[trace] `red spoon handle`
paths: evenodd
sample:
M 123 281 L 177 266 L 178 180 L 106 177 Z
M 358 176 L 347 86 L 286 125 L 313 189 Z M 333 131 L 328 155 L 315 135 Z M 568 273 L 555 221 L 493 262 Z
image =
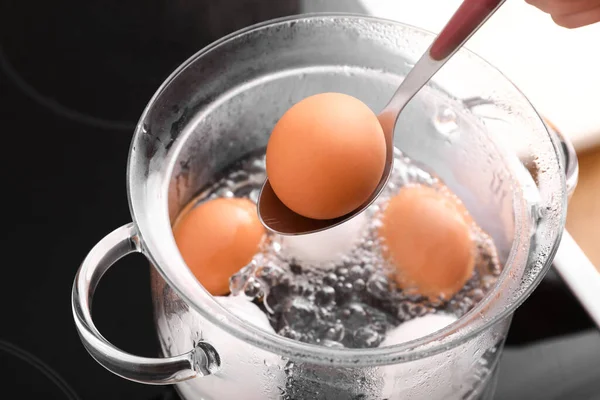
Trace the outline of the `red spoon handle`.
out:
M 491 16 L 494 12 L 505 0 L 464 0 L 463 2 L 431 46 L 430 51 L 430 57 L 437 61 L 441 61 L 451 55 L 464 42 L 468 39 L 471 35 L 485 20 Z

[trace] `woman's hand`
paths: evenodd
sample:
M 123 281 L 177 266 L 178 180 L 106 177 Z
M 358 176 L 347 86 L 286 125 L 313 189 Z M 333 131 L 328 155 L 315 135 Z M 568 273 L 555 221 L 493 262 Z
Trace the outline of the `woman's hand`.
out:
M 555 23 L 566 28 L 576 28 L 592 24 L 600 21 L 600 0 L 526 0 L 526 2 L 551 15 Z

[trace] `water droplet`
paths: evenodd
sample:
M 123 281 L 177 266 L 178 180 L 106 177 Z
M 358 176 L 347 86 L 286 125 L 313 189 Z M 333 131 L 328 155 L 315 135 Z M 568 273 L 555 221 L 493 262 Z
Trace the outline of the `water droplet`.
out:
M 457 116 L 455 112 L 450 108 L 445 106 L 441 106 L 437 111 L 434 117 L 433 122 L 435 129 L 449 141 L 454 141 L 458 136 L 458 129 Z

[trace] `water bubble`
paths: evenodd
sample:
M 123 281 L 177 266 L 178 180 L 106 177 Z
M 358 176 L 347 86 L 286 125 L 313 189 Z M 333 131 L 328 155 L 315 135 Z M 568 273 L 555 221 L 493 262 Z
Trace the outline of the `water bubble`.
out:
M 335 289 L 329 286 L 325 286 L 316 292 L 315 296 L 315 300 L 316 304 L 322 307 L 328 307 L 334 302 L 335 298 Z
M 338 304 L 342 304 L 343 303 L 349 298 L 348 294 L 350 293 L 345 290 L 345 286 L 343 282 L 339 282 L 335 284 L 334 288 L 336 295 L 336 300 Z
M 290 297 L 291 292 L 289 286 L 284 284 L 280 284 L 270 288 L 267 293 L 264 300 L 265 305 L 274 313 L 279 312 L 286 307 Z
M 363 276 L 363 268 L 359 265 L 355 265 L 350 268 L 348 275 L 351 280 L 355 280 Z
M 234 197 L 234 193 L 228 188 L 220 188 L 216 193 L 217 197 L 222 198 L 232 198 Z
M 280 241 L 274 240 L 270 242 L 270 248 L 273 252 L 275 254 L 279 253 L 281 250 L 282 246 Z
M 326 347 L 333 348 L 344 348 L 344 345 L 339 342 L 327 339 L 325 339 L 321 341 L 320 344 Z
M 290 268 L 290 270 L 293 274 L 298 275 L 302 274 L 302 266 L 296 262 L 294 261 L 292 261 L 289 266 Z
M 252 160 L 252 161 L 249 167 L 250 172 L 264 172 L 266 169 L 265 158 L 259 158 Z
M 290 327 L 286 326 L 281 329 L 278 333 L 279 335 L 295 340 L 300 340 L 301 336 L 301 334 Z
M 423 316 L 428 313 L 428 312 L 427 308 L 422 305 L 418 304 L 417 304 L 413 306 L 412 311 L 412 316 L 416 317 L 420 317 Z
M 357 279 L 353 284 L 353 287 L 354 291 L 359 292 L 365 291 L 366 285 L 363 279 Z
M 399 304 L 397 315 L 399 319 L 405 321 L 424 315 L 422 306 L 413 302 L 409 301 L 404 301 Z
M 253 262 L 244 267 L 239 271 L 235 274 L 230 277 L 229 284 L 230 290 L 232 294 L 236 295 L 242 292 L 250 279 L 253 277 L 256 264 Z
M 345 329 L 343 324 L 338 320 L 337 322 L 326 331 L 325 336 L 326 340 L 330 340 L 340 342 L 344 339 L 345 335 Z
M 369 294 L 370 294 L 374 297 L 379 299 L 383 299 L 389 297 L 389 282 L 387 278 L 383 276 L 379 275 L 374 275 L 367 281 L 366 288 Z
M 371 264 L 365 264 L 364 268 L 363 269 L 363 278 L 364 278 L 368 279 L 375 271 L 375 267 Z
M 244 288 L 244 294 L 248 297 L 252 299 L 256 298 L 257 297 L 262 294 L 262 285 L 257 280 L 252 278 L 253 279 L 249 279 Z
M 293 374 L 294 366 L 295 368 L 295 363 L 292 361 L 288 361 L 285 366 L 283 370 L 286 375 L 290 376 Z
M 475 288 L 471 293 L 473 300 L 477 302 L 483 299 L 484 295 L 485 295 L 482 289 L 478 288 Z
M 230 180 L 234 182 L 243 182 L 247 180 L 249 176 L 247 172 L 243 170 L 239 170 L 232 172 L 229 176 L 229 180 Z
M 418 295 L 410 295 L 398 288 L 387 274 L 388 264 L 381 252 L 383 245 L 377 235 L 380 211 L 385 208 L 387 200 L 406 184 L 415 183 L 434 186 L 443 184 L 396 151 L 392 178 L 374 207 L 370 207 L 366 212 L 369 223 L 354 247 L 340 258 L 323 264 L 312 264 L 305 260 L 287 258 L 284 243 L 280 236 L 268 233 L 260 249 L 251 262 L 230 278 L 231 294 L 240 294 L 253 299 L 265 313 L 274 330 L 284 337 L 334 348 L 344 347 L 365 348 L 377 346 L 389 330 L 410 319 L 439 311 L 462 315 L 481 299 L 496 282 L 502 270 L 492 240 L 478 237 L 477 268 L 472 278 L 453 299 L 433 301 Z M 263 154 L 242 161 L 220 180 L 211 185 L 197 202 L 216 197 L 244 197 L 256 201 L 265 177 Z
M 367 327 L 361 327 L 354 332 L 353 339 L 357 347 L 367 348 L 371 348 L 376 347 L 383 341 L 382 335 Z
M 338 278 L 334 273 L 328 273 L 323 279 L 323 283 L 327 285 L 333 285 L 337 282 Z
M 355 303 L 348 305 L 348 309 L 352 315 L 359 315 L 361 318 L 365 316 L 366 316 L 366 312 L 364 308 L 361 304 Z
M 486 290 L 488 290 L 492 288 L 495 284 L 497 280 L 495 277 L 491 276 L 486 276 L 482 278 L 482 288 Z
M 317 317 L 317 311 L 314 304 L 310 302 L 306 299 L 301 297 L 295 297 L 292 301 L 288 309 L 284 312 L 282 317 L 287 321 L 290 327 L 295 328 L 309 328 Z
M 270 287 L 271 286 L 275 286 L 279 281 L 284 274 L 283 270 L 277 266 L 271 263 L 257 268 L 256 273 L 256 277 L 266 285 Z

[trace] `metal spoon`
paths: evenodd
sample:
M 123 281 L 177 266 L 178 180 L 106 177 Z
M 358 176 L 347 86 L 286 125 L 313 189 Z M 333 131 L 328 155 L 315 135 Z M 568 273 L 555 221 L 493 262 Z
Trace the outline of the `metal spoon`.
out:
M 386 139 L 386 159 L 384 171 L 381 180 L 371 196 L 363 205 L 350 213 L 334 219 L 324 220 L 317 220 L 304 217 L 287 208 L 277 197 L 267 179 L 262 188 L 258 201 L 258 215 L 264 226 L 271 231 L 283 235 L 300 235 L 314 233 L 334 227 L 354 217 L 362 212 L 374 202 L 388 182 L 393 166 L 393 141 L 395 125 L 400 113 L 411 99 L 487 20 L 506 0 L 465 0 L 451 18 L 447 24 L 428 49 L 421 57 L 407 75 L 389 102 L 378 116 Z

